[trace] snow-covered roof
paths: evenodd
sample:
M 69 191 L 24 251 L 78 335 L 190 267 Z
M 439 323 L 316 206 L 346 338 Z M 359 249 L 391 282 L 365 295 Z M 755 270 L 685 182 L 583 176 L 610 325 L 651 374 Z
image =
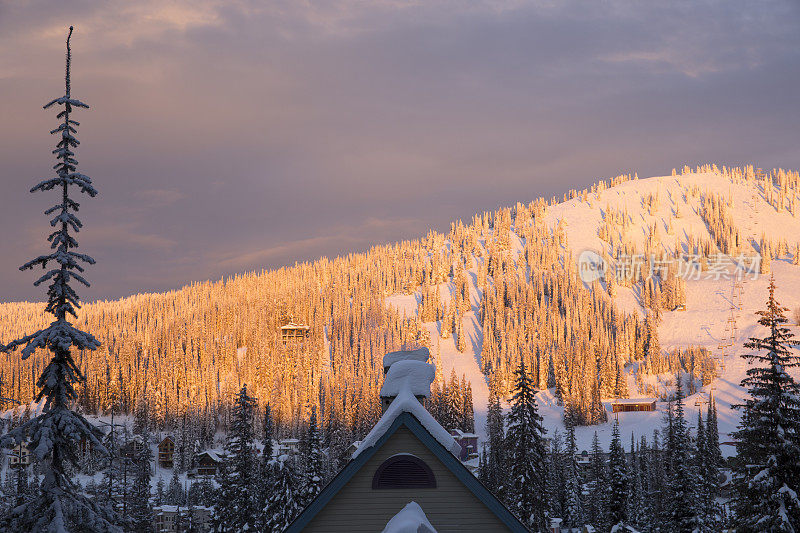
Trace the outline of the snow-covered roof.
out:
M 416 502 L 411 501 L 389 521 L 383 531 L 383 533 L 436 533 L 436 531 L 430 523 L 421 507 Z
M 217 449 L 209 449 L 201 452 L 197 455 L 201 455 L 205 454 L 209 456 L 212 460 L 218 463 L 222 462 L 222 456 L 226 453 Z
M 429 361 L 430 353 L 427 347 L 424 347 L 413 350 L 401 350 L 387 353 L 383 359 L 383 363 L 384 369 L 391 367 L 395 362 L 406 360 L 412 360 L 424 362 Z
M 462 439 L 469 438 L 478 438 L 478 435 L 474 433 L 465 432 L 457 428 L 455 428 L 451 430 L 451 434 L 455 437 Z
M 351 456 L 355 459 L 363 451 L 374 446 L 377 442 L 390 428 L 397 417 L 406 412 L 414 416 L 427 431 L 446 449 L 456 456 L 460 454 L 461 448 L 448 431 L 442 427 L 416 398 L 408 388 L 403 388 L 376 424 Z
M 185 512 L 190 509 L 194 511 L 202 510 L 209 511 L 213 510 L 209 507 L 197 505 L 193 505 L 190 507 L 184 506 L 168 505 L 164 505 L 152 507 L 156 513 L 177 513 L 179 509 L 180 511 Z
M 400 360 L 391 365 L 387 374 L 380 392 L 380 396 L 386 398 L 396 397 L 402 389 L 407 389 L 415 396 L 420 396 L 429 397 L 431 384 L 435 378 L 435 367 L 425 362 L 417 360 Z
M 290 322 L 290 323 L 280 327 L 282 330 L 293 329 L 301 329 L 306 330 L 310 329 L 310 326 L 303 324 L 299 324 L 292 322 Z
M 655 398 L 629 398 L 625 399 L 616 399 L 611 403 L 618 404 L 622 404 L 633 405 L 647 403 L 652 403 L 658 400 Z

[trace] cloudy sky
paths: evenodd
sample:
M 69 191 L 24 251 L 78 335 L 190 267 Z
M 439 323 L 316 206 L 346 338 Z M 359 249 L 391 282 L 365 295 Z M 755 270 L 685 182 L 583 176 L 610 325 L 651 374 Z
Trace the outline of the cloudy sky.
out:
M 589 2 L 326 0 L 222 1 L 0 1 L 0 301 L 43 298 L 43 290 L 30 286 L 35 274 L 16 271 L 20 264 L 44 251 L 48 220 L 41 213 L 55 198 L 26 191 L 50 170 L 54 113 L 40 109 L 46 101 L 63 94 L 63 44 L 67 26 L 75 24 L 73 94 L 93 107 L 80 113 L 80 169 L 94 179 L 101 195 L 83 203 L 81 248 L 99 261 L 87 274 L 94 286 L 81 292 L 83 299 L 114 298 L 137 292 L 176 288 L 188 282 L 367 249 L 370 245 L 419 236 L 477 212 L 567 191 L 617 174 L 662 175 L 686 163 L 754 164 L 800 169 L 800 1 Z

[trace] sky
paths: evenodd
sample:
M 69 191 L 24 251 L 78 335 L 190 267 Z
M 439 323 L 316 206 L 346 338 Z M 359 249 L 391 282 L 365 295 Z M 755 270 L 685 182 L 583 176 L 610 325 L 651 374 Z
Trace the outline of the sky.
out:
M 117 298 L 139 292 L 170 290 L 197 281 L 366 250 L 373 245 L 425 236 L 428 230 L 447 231 L 452 220 L 469 220 L 475 213 L 564 193 L 619 174 L 637 172 L 640 177 L 669 174 L 672 168 L 707 163 L 800 169 L 800 3 L 795 0 L 650 2 L 604 0 L 583 2 L 334 0 L 210 1 L 0 1 L 0 301 L 44 300 L 44 289 L 31 286 L 36 275 L 17 266 L 46 251 L 47 219 L 42 212 L 56 201 L 53 193 L 28 194 L 28 189 L 52 172 L 55 114 L 41 105 L 63 94 L 64 42 L 68 25 L 74 24 L 72 94 L 92 107 L 79 113 L 79 170 L 93 178 L 100 195 L 82 202 L 80 248 L 98 261 L 86 273 L 93 287 L 79 291 L 84 300 Z

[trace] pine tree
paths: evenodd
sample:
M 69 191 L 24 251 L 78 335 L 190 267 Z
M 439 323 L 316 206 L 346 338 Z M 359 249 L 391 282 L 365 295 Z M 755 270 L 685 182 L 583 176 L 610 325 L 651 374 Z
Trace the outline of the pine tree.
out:
M 40 256 L 19 268 L 25 270 L 54 263 L 58 266 L 48 271 L 35 282 L 36 286 L 49 281 L 46 311 L 56 318 L 47 328 L 0 347 L 0 351 L 8 352 L 22 347 L 22 359 L 26 359 L 39 349 L 48 351 L 53 355 L 37 382 L 39 389 L 37 401 L 45 399 L 41 413 L 3 437 L 0 446 L 8 447 L 27 439 L 42 469 L 43 477 L 40 492 L 33 500 L 15 508 L 3 520 L 0 529 L 7 531 L 49 531 L 55 533 L 71 531 L 118 531 L 116 516 L 112 508 L 102 507 L 79 493 L 66 471 L 69 466 L 78 467 L 75 451 L 81 438 L 92 445 L 101 456 L 107 453 L 100 441 L 103 433 L 70 407 L 77 397 L 74 385 L 85 380 L 74 360 L 72 351 L 95 350 L 101 345 L 95 337 L 72 326 L 68 319 L 70 315 L 77 318 L 76 310 L 80 307 L 78 295 L 70 285 L 72 279 L 88 287 L 81 263 L 95 264 L 90 256 L 73 251 L 79 245 L 72 232 L 77 233 L 82 225 L 76 214 L 80 205 L 70 197 L 71 186 L 93 198 L 97 193 L 90 178 L 78 172 L 73 150 L 80 144 L 75 136 L 79 123 L 71 118 L 72 109 L 89 107 L 71 96 L 71 54 L 70 41 L 73 30 L 71 26 L 67 40 L 65 94 L 45 105 L 45 109 L 55 105 L 65 106 L 56 116 L 63 121 L 52 133 L 60 137 L 54 152 L 58 161 L 54 168 L 57 176 L 45 180 L 32 188 L 30 192 L 59 190 L 61 202 L 46 211 L 46 216 L 55 213 L 50 225 L 57 228 L 48 238 L 53 253 Z
M 301 510 L 297 488 L 297 475 L 291 458 L 284 454 L 271 462 L 273 485 L 267 507 L 265 511 L 267 516 L 266 531 L 282 531 L 288 527 Z
M 299 503 L 304 507 L 310 504 L 319 494 L 322 490 L 323 486 L 323 456 L 317 423 L 316 411 L 316 407 L 312 406 L 308 430 L 306 438 L 305 461 L 306 468 L 304 473 L 303 486 L 302 492 Z
M 165 494 L 165 500 L 168 505 L 179 505 L 184 502 L 186 497 L 178 473 L 177 468 L 173 468 L 172 475 Z
M 546 488 L 549 502 L 549 515 L 556 517 L 564 517 L 566 505 L 566 484 L 564 458 L 563 439 L 557 428 L 550 441 L 546 459 L 548 479 Z
M 626 464 L 625 453 L 621 445 L 618 422 L 616 420 L 612 427 L 612 440 L 610 445 L 609 462 L 609 477 L 608 510 L 610 523 L 614 526 L 623 526 L 627 518 L 627 513 L 629 482 Z
M 672 434 L 670 476 L 668 480 L 669 512 L 673 530 L 681 533 L 694 531 L 699 526 L 696 497 L 696 490 L 698 481 L 691 463 L 690 447 L 684 411 L 682 377 L 678 374 L 676 381 L 675 414 L 672 423 Z
M 544 437 L 545 431 L 542 425 L 542 419 L 537 410 L 533 384 L 522 359 L 516 373 L 516 381 L 508 421 L 508 428 L 506 436 L 507 465 L 510 479 L 509 484 L 509 497 L 511 508 L 523 522 L 532 528 L 542 530 L 546 528 L 547 489 L 546 485 L 547 475 Z
M 645 438 L 643 436 L 639 449 L 635 449 L 635 442 L 633 432 L 631 435 L 631 448 L 629 466 L 630 475 L 629 480 L 627 520 L 629 524 L 641 528 L 649 522 L 646 512 L 645 489 L 644 473 L 645 471 L 647 447 Z
M 505 475 L 506 471 L 504 419 L 497 390 L 493 379 L 490 384 L 487 414 L 487 424 L 486 429 L 489 447 L 485 464 L 486 474 L 486 486 L 503 501 L 506 495 L 506 482 Z
M 271 407 L 268 403 L 264 408 L 262 450 L 262 455 L 258 465 L 259 473 L 259 477 L 254 494 L 255 501 L 256 523 L 257 530 L 264 531 L 266 526 L 267 519 L 264 511 L 267 507 L 273 480 L 271 479 L 272 469 L 271 464 L 273 452 L 274 425 L 271 414 Z
M 475 432 L 474 419 L 474 409 L 471 382 L 465 382 L 465 379 L 462 375 L 462 385 L 464 389 L 464 394 L 462 408 L 463 409 L 462 418 L 464 426 L 463 429 L 467 432 Z
M 214 510 L 211 521 L 213 531 L 217 533 L 232 533 L 240 530 L 234 525 L 239 519 L 238 514 L 238 507 L 235 500 L 238 496 L 238 489 L 235 485 L 230 474 L 232 470 L 231 462 L 229 458 L 225 458 L 220 466 L 216 481 L 219 486 L 216 492 Z M 272 531 L 268 529 L 262 529 L 265 531 Z
M 718 470 L 717 470 L 714 459 L 709 450 L 709 430 L 703 422 L 702 411 L 698 411 L 697 433 L 694 463 L 698 478 L 697 493 L 699 531 L 713 532 L 718 530 L 718 514 L 715 501 Z
M 226 447 L 229 455 L 231 468 L 230 477 L 234 496 L 232 502 L 236 509 L 231 514 L 234 520 L 226 525 L 236 530 L 253 529 L 256 517 L 254 495 L 256 486 L 254 477 L 255 471 L 253 418 L 255 406 L 255 400 L 247 393 L 247 386 L 243 385 L 236 397 L 232 411 L 231 429 Z
M 135 458 L 135 471 L 131 497 L 130 512 L 132 524 L 132 531 L 136 533 L 148 533 L 152 531 L 153 517 L 153 511 L 150 501 L 151 464 L 153 456 L 150 446 L 148 433 L 145 431 L 142 435 L 142 445 Z
M 153 501 L 154 506 L 160 506 L 166 503 L 165 486 L 163 478 L 159 476 L 159 479 L 156 485 L 156 490 Z
M 717 420 L 716 403 L 712 395 L 709 403 L 706 421 L 706 443 L 707 451 L 710 457 L 711 463 L 717 470 L 723 466 L 723 458 L 721 453 Z
M 800 367 L 800 359 L 794 349 L 799 344 L 786 325 L 785 310 L 775 299 L 774 277 L 770 280 L 769 295 L 765 310 L 758 311 L 760 325 L 768 329 L 768 335 L 762 338 L 752 337 L 744 346 L 757 352 L 743 356 L 757 366 L 751 366 L 742 382 L 750 397 L 740 406 L 742 416 L 738 431 L 734 435 L 737 440 L 737 455 L 734 472 L 736 528 L 742 531 L 766 531 L 787 532 L 800 530 L 800 432 L 800 388 L 789 373 L 790 369 Z
M 760 257 L 759 274 L 770 274 L 771 270 L 771 252 L 769 242 L 762 237 L 760 248 L 759 247 Z
M 588 514 L 589 522 L 595 526 L 598 530 L 605 530 L 608 522 L 607 513 L 607 479 L 606 464 L 604 454 L 599 442 L 597 432 L 595 432 L 593 437 L 591 457 L 590 474 L 590 492 L 588 504 Z
M 463 353 L 466 349 L 466 342 L 463 325 L 463 320 L 460 314 L 456 314 L 456 328 L 455 332 L 456 340 L 456 348 L 458 352 Z
M 575 435 L 575 429 L 571 421 L 567 421 L 566 428 L 566 447 L 565 474 L 565 489 L 566 497 L 564 521 L 564 525 L 569 528 L 575 528 L 580 527 L 586 523 L 583 501 L 581 473 L 577 461 L 577 445 Z

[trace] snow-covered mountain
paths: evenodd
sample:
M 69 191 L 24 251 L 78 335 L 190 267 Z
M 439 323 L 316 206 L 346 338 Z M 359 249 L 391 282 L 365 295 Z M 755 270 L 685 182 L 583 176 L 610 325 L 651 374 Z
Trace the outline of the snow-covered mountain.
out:
M 777 297 L 793 317 L 800 304 L 800 173 L 775 170 L 764 173 L 750 167 L 730 169 L 709 166 L 645 180 L 626 175 L 600 182 L 585 191 L 570 191 L 562 201 L 540 199 L 477 215 L 468 223 L 455 222 L 447 234 L 431 232 L 423 239 L 375 247 L 368 252 L 188 285 L 180 290 L 86 304 L 75 322 L 103 342 L 97 351 L 81 355 L 78 363 L 87 378 L 78 399 L 85 412 L 107 412 L 113 396 L 124 413 L 146 405 L 158 427 L 175 427 L 186 412 L 198 426 L 217 424 L 218 409 L 223 412 L 244 382 L 262 406 L 269 403 L 288 435 L 300 432 L 314 406 L 332 435 L 342 423 L 355 439 L 366 434 L 380 415 L 378 392 L 383 381 L 382 354 L 403 347 L 428 344 L 444 381 L 452 375 L 470 381 L 477 433 L 484 433 L 489 386 L 484 373 L 491 375 L 500 394 L 508 393 L 516 364 L 525 359 L 541 392 L 538 396 L 550 436 L 562 426 L 563 398 L 589 423 L 610 419 L 610 395 L 667 397 L 674 387 L 672 370 L 688 366 L 669 352 L 683 347 L 706 350 L 685 369 L 692 378 L 686 414 L 692 424 L 712 393 L 717 403 L 722 443 L 738 423 L 738 412 L 731 408 L 744 396 L 739 384 L 746 370 L 743 342 L 759 332 L 754 312 L 765 305 L 769 270 L 777 278 Z M 1 391 L 27 404 L 35 397 L 42 358 L 20 359 L 18 353 L 0 359 Z M 0 340 L 6 341 L 47 325 L 41 303 L 0 303 Z M 619 417 L 623 435 L 647 436 L 660 427 L 665 404 L 656 412 L 623 413 Z M 580 448 L 588 449 L 595 430 L 607 450 L 612 425 L 607 422 L 577 428 Z M 660 282 L 646 281 L 649 268 L 665 262 L 686 271 L 689 258 L 696 258 L 688 280 L 673 268 Z M 607 264 L 607 279 L 592 281 L 579 261 L 588 256 Z M 645 257 L 642 276 L 628 282 L 611 275 Z M 734 284 L 729 273 L 740 259 L 748 268 L 763 257 L 766 263 Z M 303 335 L 286 340 L 280 332 L 292 318 L 301 323 Z M 732 339 L 731 316 L 737 328 Z
M 770 266 L 778 287 L 777 298 L 789 311 L 790 323 L 795 323 L 795 310 L 800 308 L 800 268 L 797 264 L 797 244 L 800 239 L 800 198 L 792 187 L 769 186 L 750 168 L 740 173 L 708 167 L 677 175 L 625 180 L 613 186 L 603 185 L 546 208 L 546 221 L 555 230 L 560 227 L 566 234 L 566 243 L 576 261 L 583 250 L 591 250 L 608 259 L 611 272 L 619 262 L 609 258 L 612 246 L 641 253 L 672 253 L 678 247 L 686 254 L 698 243 L 720 243 L 722 232 L 703 218 L 703 202 L 718 197 L 724 204 L 727 231 L 738 236 L 738 247 L 728 250 L 733 260 L 756 257 L 756 271 L 742 275 L 738 285 L 734 265 L 727 264 L 724 272 L 720 268 L 727 259 L 721 256 L 711 261 L 706 272 L 695 272 L 685 283 L 685 309 L 663 310 L 658 331 L 662 350 L 691 346 L 708 348 L 718 363 L 719 376 L 686 399 L 687 420 L 695 425 L 699 408 L 705 411 L 710 394 L 715 398 L 719 417 L 720 442 L 730 442 L 729 433 L 736 428 L 740 414 L 731 407 L 741 401 L 744 393 L 739 384 L 748 366 L 741 355 L 747 351 L 742 345 L 752 335 L 762 335 L 754 313 L 765 305 L 769 274 L 759 274 L 757 262 L 763 239 L 771 243 L 773 259 Z M 468 278 L 472 310 L 463 314 L 464 333 L 469 340 L 463 353 L 456 349 L 454 337 L 439 338 L 440 322 L 426 322 L 435 349 L 439 351 L 445 377 L 453 370 L 472 382 L 476 431 L 483 434 L 489 390 L 479 365 L 483 332 L 478 319 L 480 292 L 477 282 L 477 267 L 473 267 Z M 653 430 L 661 427 L 665 404 L 659 402 L 657 412 L 619 413 L 619 421 L 622 437 L 652 437 Z M 563 430 L 562 409 L 552 389 L 539 392 L 540 407 L 550 434 Z M 645 316 L 640 287 L 617 286 L 614 301 L 623 310 Z M 577 428 L 579 448 L 588 450 L 595 430 L 606 449 L 611 437 L 610 400 L 603 400 L 609 413 L 609 423 Z M 412 294 L 395 294 L 386 299 L 387 304 L 412 317 L 417 313 L 422 296 L 418 290 Z M 636 365 L 626 366 L 630 398 L 644 396 L 631 375 Z M 514 254 L 521 254 L 524 240 L 512 224 L 510 240 Z M 452 279 L 438 287 L 443 299 L 450 302 L 456 289 Z M 724 455 L 734 453 L 733 445 L 722 446 Z M 731 332 L 731 315 L 735 319 L 736 332 Z

